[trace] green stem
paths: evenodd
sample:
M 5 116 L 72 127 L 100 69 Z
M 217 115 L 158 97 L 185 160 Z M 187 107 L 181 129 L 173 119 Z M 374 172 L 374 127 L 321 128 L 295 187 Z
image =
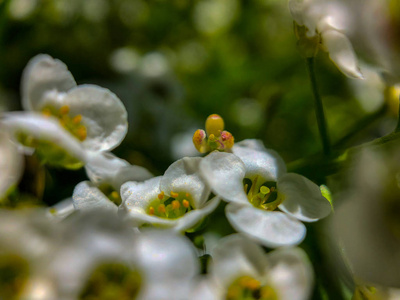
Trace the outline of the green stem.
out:
M 309 76 L 312 90 L 315 102 L 315 110 L 317 122 L 322 143 L 323 147 L 323 152 L 325 156 L 330 156 L 331 152 L 330 140 L 328 134 L 326 121 L 321 98 L 318 91 L 317 84 L 314 67 L 314 57 L 310 57 L 306 59 Z
M 399 107 L 398 122 L 394 132 L 399 132 L 400 130 L 400 95 L 399 98 Z

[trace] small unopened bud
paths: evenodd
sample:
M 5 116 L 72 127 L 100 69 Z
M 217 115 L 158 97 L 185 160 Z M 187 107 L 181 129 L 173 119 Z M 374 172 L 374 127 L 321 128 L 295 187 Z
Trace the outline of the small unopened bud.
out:
M 222 117 L 216 114 L 211 114 L 207 119 L 205 124 L 207 135 L 209 135 L 213 134 L 217 137 L 219 136 L 224 129 L 224 121 Z

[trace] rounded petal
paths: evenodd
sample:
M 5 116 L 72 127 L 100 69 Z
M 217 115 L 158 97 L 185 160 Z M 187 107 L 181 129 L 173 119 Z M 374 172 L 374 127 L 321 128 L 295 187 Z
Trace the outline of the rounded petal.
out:
M 57 119 L 50 117 L 45 117 L 41 114 L 24 112 L 5 113 L 2 120 L 8 127 L 13 135 L 23 132 L 37 139 L 51 142 L 67 151 L 72 156 L 85 163 L 87 159 L 87 155 L 82 147 L 80 142 L 60 125 Z
M 147 299 L 162 300 L 173 299 L 182 300 L 187 299 L 192 280 L 199 271 L 199 266 L 195 250 L 189 240 L 182 236 L 176 235 L 171 232 L 163 231 L 147 230 L 136 237 L 132 251 L 136 266 L 144 272 L 145 280 L 145 288 L 139 293 L 139 299 Z
M 177 161 L 170 166 L 166 171 L 160 183 L 160 190 L 165 192 L 168 196 L 172 192 L 180 192 L 180 191 L 189 193 L 192 195 L 195 207 L 198 208 L 202 207 L 207 200 L 210 193 L 210 191 L 208 187 L 200 176 L 199 171 L 199 165 L 202 159 L 203 158 L 197 157 L 193 157 L 191 158 L 187 157 Z
M 267 150 L 262 141 L 257 139 L 246 139 L 234 144 L 236 145 L 235 146 L 248 148 L 259 151 L 265 151 Z
M 239 145 L 235 145 L 232 149 L 232 152 L 242 160 L 245 165 L 246 172 L 245 177 L 251 177 L 257 175 L 262 176 L 265 180 L 269 180 L 276 181 L 282 175 L 286 173 L 286 166 L 283 160 L 276 151 L 270 149 L 260 150 L 247 147 L 240 146 L 240 142 Z
M 18 180 L 19 180 L 23 170 L 23 159 L 22 155 L 18 151 L 17 147 L 11 140 L 6 127 L 2 124 L 0 124 L 0 200 L 6 194 L 13 185 L 17 184 Z
M 51 92 L 56 94 L 60 92 L 65 92 L 77 85 L 72 75 L 68 70 L 66 65 L 62 62 L 60 60 L 54 59 L 48 55 L 40 54 L 31 59 L 27 65 L 23 73 L 21 86 L 22 100 L 22 105 L 25 110 L 40 110 L 43 101 L 46 96 L 44 94 Z
M 313 272 L 312 267 L 305 252 L 299 248 L 283 248 L 270 252 L 268 255 L 268 259 L 270 266 L 269 278 L 272 283 L 272 285 L 276 290 L 281 300 L 305 300 L 309 299 L 313 284 Z
M 194 300 L 205 300 L 203 299 L 212 300 L 218 300 L 223 299 L 224 294 L 224 290 L 223 290 L 216 285 L 214 281 L 210 278 L 195 278 L 194 282 L 193 280 L 193 285 L 190 292 L 189 299 Z
M 204 179 L 215 193 L 223 199 L 230 202 L 248 203 L 247 195 L 244 193 L 243 180 L 245 176 L 245 166 L 239 158 L 233 154 L 221 152 L 212 152 L 201 161 L 200 166 L 200 171 Z
M 293 216 L 302 221 L 309 222 L 317 221 L 318 219 L 326 217 L 332 210 L 330 202 L 326 198 L 322 196 L 319 186 L 314 183 L 305 177 L 294 173 L 288 173 L 279 178 L 277 185 L 279 194 L 283 195 L 283 202 L 278 206 L 281 210 Z
M 75 210 L 72 197 L 63 200 L 54 205 L 47 210 L 47 214 L 49 218 L 57 221 L 60 221 L 64 219 L 73 213 Z
M 75 187 L 72 198 L 73 200 L 73 204 L 76 210 L 81 210 L 104 209 L 109 209 L 117 212 L 117 206 L 111 201 L 92 183 L 88 181 L 85 181 L 80 183 Z
M 218 245 L 212 250 L 212 257 L 211 272 L 218 283 L 221 287 L 226 288 L 235 280 L 240 277 L 246 275 L 256 278 L 264 277 L 268 271 L 268 263 L 263 250 L 260 246 L 248 238 L 240 234 L 234 234 L 221 239 Z
M 267 247 L 273 248 L 282 246 L 295 245 L 300 243 L 304 238 L 306 234 L 306 228 L 300 221 L 284 213 L 277 211 L 267 211 L 248 206 L 239 205 L 232 203 L 226 206 L 226 215 L 231 225 L 239 232 L 243 233 Z
M 86 172 L 90 180 L 97 185 L 104 183 L 110 184 L 115 190 L 119 191 L 122 184 L 129 181 L 143 181 L 149 179 L 154 176 L 146 169 L 139 166 L 131 165 L 126 161 L 117 157 L 113 154 L 108 152 L 99 152 L 91 156 L 85 167 Z
M 354 78 L 363 79 L 363 76 L 358 67 L 357 57 L 356 56 L 350 41 L 344 34 L 338 31 L 334 30 L 328 30 L 321 33 L 323 43 L 327 49 L 328 52 L 331 59 L 336 65 L 342 73 L 349 77 Z
M 61 100 L 61 105 L 68 105 L 71 116 L 78 115 L 82 115 L 82 122 L 87 128 L 87 138 L 83 141 L 83 145 L 90 150 L 101 151 L 112 150 L 120 144 L 126 135 L 128 126 L 127 119 L 127 112 L 123 104 L 117 96 L 107 89 L 99 87 L 95 85 L 81 85 L 70 90 Z

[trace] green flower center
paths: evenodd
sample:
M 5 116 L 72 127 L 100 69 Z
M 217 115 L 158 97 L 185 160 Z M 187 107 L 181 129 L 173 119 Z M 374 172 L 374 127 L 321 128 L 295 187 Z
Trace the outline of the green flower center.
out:
M 18 299 L 24 288 L 28 280 L 29 274 L 29 266 L 26 260 L 16 255 L 12 254 L 0 254 L 0 299 L 5 299 L 14 300 Z
M 252 178 L 244 178 L 243 182 L 244 190 L 247 195 L 248 201 L 255 207 L 262 209 L 271 211 L 276 209 L 278 205 L 282 202 L 282 198 L 279 194 L 277 189 L 277 185 L 275 181 L 267 181 L 257 175 Z
M 82 123 L 82 115 L 69 116 L 69 106 L 63 106 L 57 110 L 55 107 L 48 105 L 50 106 L 46 106 L 42 109 L 42 113 L 46 116 L 53 116 L 59 119 L 60 124 L 68 131 L 77 138 L 81 141 L 85 140 L 87 136 L 87 131 L 86 127 Z
M 44 163 L 55 166 L 58 166 L 73 170 L 81 168 L 84 165 L 81 161 L 71 155 L 63 148 L 52 142 L 35 138 L 24 132 L 18 132 L 17 137 L 18 141 L 23 145 L 35 149 L 35 154 L 43 164 Z
M 182 192 L 176 193 L 171 191 L 170 196 L 165 195 L 163 191 L 162 191 L 155 200 L 151 201 L 147 209 L 147 213 L 150 215 L 154 215 L 162 218 L 173 219 L 179 218 L 188 212 L 194 209 L 193 201 L 192 196 L 188 193 Z
M 101 184 L 99 187 L 99 188 L 102 192 L 102 193 L 106 195 L 108 199 L 114 203 L 118 206 L 122 203 L 122 200 L 119 193 L 110 185 L 106 184 Z
M 228 288 L 225 299 L 228 300 L 278 300 L 278 296 L 272 287 L 268 285 L 263 285 L 257 280 L 249 276 L 241 276 L 234 281 Z
M 96 299 L 97 300 L 130 300 L 135 299 L 139 292 L 142 284 L 142 280 L 140 275 L 137 271 L 130 268 L 125 265 L 118 263 L 105 263 L 98 266 L 90 275 L 78 299 L 92 300 Z

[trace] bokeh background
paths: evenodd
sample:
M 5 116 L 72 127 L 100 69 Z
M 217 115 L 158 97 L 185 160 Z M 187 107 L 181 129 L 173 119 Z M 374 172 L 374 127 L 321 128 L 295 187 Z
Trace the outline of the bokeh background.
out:
M 286 0 L 110 0 L 0 0 L 0 109 L 4 111 L 21 109 L 19 88 L 22 71 L 30 58 L 40 53 L 46 53 L 61 60 L 69 67 L 78 84 L 93 83 L 109 88 L 124 102 L 129 114 L 129 131 L 125 141 L 113 152 L 131 163 L 146 167 L 156 175 L 161 175 L 174 160 L 189 155 L 197 155 L 190 139 L 197 128 L 204 128 L 204 121 L 209 114 L 218 113 L 225 119 L 226 129 L 232 133 L 237 141 L 249 138 L 261 139 L 267 147 L 276 149 L 294 171 L 309 175 L 319 170 L 299 168 L 299 160 L 316 155 L 322 151 L 314 111 L 314 105 L 304 58 L 297 51 L 293 25 Z M 391 131 L 396 123 L 397 108 L 390 101 L 390 92 L 366 64 L 361 66 L 367 81 L 349 80 L 338 71 L 325 52 L 320 51 L 316 61 L 316 74 L 324 104 L 332 143 L 339 149 L 356 144 Z M 19 189 L 49 206 L 71 196 L 75 185 L 86 178 L 84 170 L 76 172 L 41 167 L 28 158 L 26 171 Z M 315 238 L 311 229 L 304 247 L 311 250 Z M 316 252 L 314 257 L 318 265 L 325 258 Z M 322 292 L 314 292 L 315 299 L 322 299 Z M 228 228 L 220 231 L 230 232 Z

